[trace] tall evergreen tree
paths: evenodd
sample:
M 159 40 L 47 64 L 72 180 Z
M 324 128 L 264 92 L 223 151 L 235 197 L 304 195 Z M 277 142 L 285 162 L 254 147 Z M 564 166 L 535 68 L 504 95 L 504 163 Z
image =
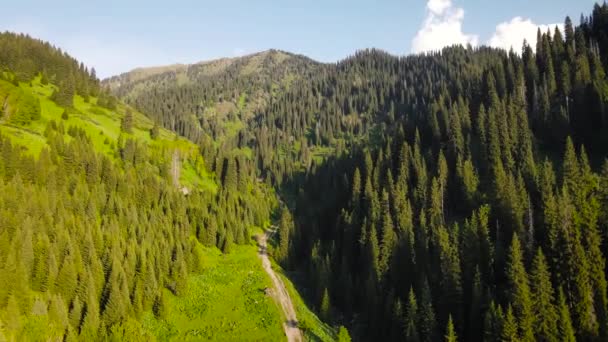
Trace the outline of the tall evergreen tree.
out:
M 559 311 L 558 332 L 560 341 L 566 341 L 570 342 L 572 341 L 576 341 L 575 333 L 570 316 L 569 308 L 566 303 L 565 297 L 561 288 L 560 287 L 558 298 L 559 308 L 558 306 Z
M 133 115 L 132 110 L 128 108 L 126 111 L 121 123 L 121 130 L 122 132 L 131 134 L 133 131 Z
M 551 282 L 551 276 L 543 253 L 539 247 L 534 259 L 530 278 L 531 290 L 531 294 L 533 301 L 533 305 L 534 333 L 537 340 L 550 341 L 558 341 L 557 336 L 555 334 L 557 330 L 558 314 L 556 310 L 553 290 Z
M 445 341 L 448 342 L 457 342 L 457 338 L 454 326 L 451 315 L 450 314 L 448 321 L 447 327 L 446 330 Z
M 509 295 L 513 308 L 513 312 L 518 322 L 518 335 L 522 341 L 534 341 L 533 320 L 533 306 L 527 273 L 524 266 L 523 259 L 523 254 L 517 234 L 514 234 L 512 240 L 508 258 L 507 274 L 510 286 Z

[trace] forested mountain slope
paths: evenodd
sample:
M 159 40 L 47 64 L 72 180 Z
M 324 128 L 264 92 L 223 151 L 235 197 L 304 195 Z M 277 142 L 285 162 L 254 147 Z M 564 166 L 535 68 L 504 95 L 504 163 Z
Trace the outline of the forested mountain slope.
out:
M 338 65 L 348 74 L 365 74 L 377 84 L 358 102 L 376 110 L 375 121 L 385 125 L 374 145 L 359 145 L 298 177 L 291 189 L 299 189 L 295 206 L 295 226 L 286 263 L 305 271 L 315 290 L 317 303 L 331 302 L 330 313 L 344 315 L 365 339 L 416 340 L 433 341 L 452 333 L 467 341 L 522 340 L 605 340 L 607 336 L 606 270 L 605 266 L 608 204 L 607 117 L 606 58 L 602 44 L 608 10 L 604 4 L 575 29 L 567 19 L 564 32 L 540 32 L 536 51 L 525 45 L 521 56 L 484 48 L 472 51 L 460 48 L 447 49 L 438 54 L 400 59 L 376 53 L 365 53 Z
M 257 180 L 254 164 L 236 154 L 226 153 L 210 162 L 216 172 L 208 169 L 197 145 L 161 127 L 144 115 L 101 89 L 94 73 L 50 44 L 21 35 L 0 33 L 0 229 L 0 340 L 169 340 L 199 334 L 219 340 L 240 338 L 246 333 L 257 339 L 282 339 L 281 315 L 272 300 L 259 290 L 270 283 L 259 263 L 251 238 L 254 229 L 267 226 L 276 203 L 272 190 Z M 234 286 L 211 290 L 226 281 L 227 271 Z M 237 310 L 238 314 L 215 316 L 222 310 Z M 323 326 L 321 322 L 311 324 L 311 331 Z M 328 327 L 326 339 L 332 339 L 333 331 Z
M 286 268 L 301 272 L 313 291 L 309 297 L 324 318 L 352 325 L 360 339 L 432 341 L 456 334 L 462 340 L 542 340 L 559 341 L 608 339 L 606 276 L 606 240 L 608 233 L 608 85 L 605 71 L 608 66 L 608 5 L 596 5 L 590 17 L 583 16 L 577 26 L 567 17 L 563 31 L 539 32 L 535 48 L 524 44 L 521 54 L 483 47 L 475 48 L 452 47 L 432 54 L 398 57 L 368 49 L 337 63 L 304 68 L 290 83 L 259 103 L 249 92 L 244 105 L 254 103 L 251 119 L 223 145 L 249 151 L 243 157 L 256 163 L 259 175 L 278 188 L 292 210 L 282 215 L 277 257 Z M 213 132 L 212 137 L 198 139 L 208 160 L 221 153 L 214 148 L 227 131 L 205 126 L 211 109 L 237 84 L 255 89 L 265 82 L 221 72 L 222 87 L 191 86 L 192 95 L 181 97 L 179 83 L 149 86 L 149 95 L 130 103 L 164 119 L 163 124 L 188 136 L 198 131 Z M 240 114 L 238 107 L 227 109 L 228 116 Z M 201 121 L 181 120 L 193 114 Z M 165 107 L 148 104 L 161 102 Z
M 231 136 L 231 130 L 237 130 L 250 121 L 255 113 L 266 106 L 277 93 L 289 88 L 293 81 L 311 73 L 319 67 L 317 63 L 305 57 L 276 50 L 270 50 L 263 52 L 236 58 L 227 58 L 185 66 L 181 65 L 144 69 L 140 69 L 105 80 L 103 84 L 128 103 L 139 108 L 167 127 L 195 141 L 199 141 L 204 136 L 210 136 L 215 140 L 226 135 Z M 239 145 L 244 145 L 243 138 L 239 137 Z

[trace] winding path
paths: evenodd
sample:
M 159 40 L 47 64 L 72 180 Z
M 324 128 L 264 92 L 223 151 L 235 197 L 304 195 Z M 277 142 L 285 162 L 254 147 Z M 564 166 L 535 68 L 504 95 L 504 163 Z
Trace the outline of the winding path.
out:
M 262 261 L 263 268 L 272 280 L 274 297 L 280 304 L 286 318 L 286 321 L 283 325 L 288 342 L 299 342 L 303 341 L 302 335 L 297 322 L 295 310 L 291 299 L 281 278 L 277 276 L 273 269 L 267 253 L 267 238 L 275 232 L 270 230 L 258 236 L 259 255 Z

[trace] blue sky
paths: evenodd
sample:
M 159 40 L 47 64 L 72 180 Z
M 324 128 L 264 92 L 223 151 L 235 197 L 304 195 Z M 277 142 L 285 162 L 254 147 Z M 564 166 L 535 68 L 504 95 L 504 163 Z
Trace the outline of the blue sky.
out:
M 2 16 L 0 29 L 22 32 L 50 41 L 97 70 L 99 76 L 104 77 L 124 72 L 136 67 L 180 63 L 190 63 L 222 57 L 236 56 L 273 48 L 304 54 L 320 61 L 333 62 L 350 55 L 358 49 L 376 47 L 400 55 L 434 49 L 452 43 L 492 44 L 498 46 L 508 46 L 508 42 L 518 42 L 536 26 L 562 23 L 565 15 L 570 15 L 576 24 L 581 13 L 589 14 L 595 1 L 591 0 L 511 0 L 507 1 L 473 0 L 323 0 L 278 1 L 262 0 L 171 1 L 111 0 L 102 1 L 64 0 L 48 1 L 19 0 L 4 3 L 0 9 Z

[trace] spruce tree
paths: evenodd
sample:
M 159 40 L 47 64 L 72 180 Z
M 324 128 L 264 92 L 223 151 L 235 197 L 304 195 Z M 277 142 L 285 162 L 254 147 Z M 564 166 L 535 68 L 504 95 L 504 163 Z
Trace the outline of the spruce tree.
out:
M 451 315 L 449 317 L 447 326 L 446 330 L 445 341 L 448 342 L 457 342 L 457 338 L 455 330 Z
M 492 342 L 496 342 L 501 341 L 504 322 L 503 312 L 500 305 L 495 305 L 494 301 L 490 301 L 490 305 L 485 314 L 484 323 L 484 330 L 483 335 L 484 341 Z
M 555 334 L 557 330 L 558 314 L 554 305 L 554 293 L 551 282 L 551 276 L 543 253 L 539 247 L 534 258 L 530 277 L 531 289 L 531 293 L 533 301 L 534 332 L 536 339 L 540 339 L 544 341 L 557 341 L 557 337 Z
M 382 237 L 380 249 L 379 262 L 379 268 L 381 274 L 385 274 L 389 269 L 391 265 L 391 259 L 395 248 L 396 240 L 393 222 L 391 217 L 389 199 L 387 191 L 383 191 L 383 205 L 382 228 Z
M 405 313 L 404 326 L 405 337 L 406 341 L 420 341 L 419 336 L 417 330 L 417 323 L 419 315 L 417 302 L 413 288 L 410 288 L 406 309 Z
M 79 295 L 76 295 L 73 300 L 71 306 L 71 308 L 69 312 L 69 318 L 71 326 L 78 331 L 80 326 L 82 317 L 83 309 L 81 302 L 78 296 Z
M 133 115 L 132 110 L 128 108 L 126 111 L 121 123 L 121 131 L 125 133 L 131 134 L 133 131 Z
M 66 301 L 66 305 L 70 303 L 73 297 L 78 284 L 76 269 L 71 254 L 65 258 L 65 259 L 58 273 L 55 285 L 55 289 L 61 294 L 63 298 Z
M 53 325 L 58 327 L 62 332 L 68 327 L 69 323 L 68 312 L 67 307 L 64 302 L 60 295 L 51 295 L 48 312 L 49 320 Z
M 279 226 L 279 245 L 277 258 L 281 263 L 286 263 L 289 251 L 289 239 L 293 224 L 291 216 L 287 208 L 283 208 L 280 219 Z
M 501 333 L 501 341 L 508 342 L 517 342 L 521 341 L 517 320 L 514 314 L 511 306 L 509 304 L 505 317 L 504 322 L 502 326 Z
M 128 296 L 124 282 L 124 273 L 116 260 L 114 261 L 109 281 L 107 284 L 106 298 L 103 310 L 103 321 L 109 326 L 119 323 L 124 317 L 127 314 Z
M 323 295 L 321 301 L 320 308 L 321 318 L 322 316 L 324 321 L 331 321 L 331 311 L 330 313 L 331 308 L 331 304 L 328 290 L 325 288 L 323 292 Z
M 569 190 L 571 195 L 578 193 L 578 183 L 580 180 L 580 172 L 577 158 L 574 146 L 571 138 L 567 137 L 566 145 L 563 160 L 563 185 Z
M 75 94 L 75 82 L 74 75 L 70 72 L 68 76 L 59 85 L 58 89 L 55 90 L 50 98 L 54 101 L 59 105 L 63 107 L 73 107 L 73 98 Z
M 519 332 L 518 335 L 522 341 L 534 341 L 533 322 L 533 304 L 531 296 L 528 278 L 523 261 L 523 254 L 517 234 L 514 234 L 513 237 L 507 263 L 507 276 L 509 280 L 509 297 L 513 306 L 514 315 L 518 321 Z
M 97 303 L 97 299 L 94 293 L 90 293 L 86 303 L 86 307 L 83 321 L 82 323 L 82 327 L 80 331 L 80 337 L 87 340 L 94 340 L 97 336 L 100 323 L 99 310 L 99 304 Z
M 567 305 L 564 294 L 561 288 L 559 289 L 558 300 L 559 317 L 558 326 L 558 337 L 559 341 L 566 342 L 572 342 L 576 341 L 575 332 L 572 323 L 568 306 Z
M 348 332 L 348 331 L 344 326 L 340 326 L 338 330 L 337 342 L 351 342 L 351 338 Z
M 153 311 L 156 317 L 160 319 L 164 319 L 167 317 L 167 313 L 168 309 L 167 307 L 166 300 L 162 291 L 157 295 L 157 296 L 154 302 L 153 309 Z
M 436 317 L 432 302 L 431 293 L 426 276 L 423 281 L 422 291 L 420 303 L 418 311 L 418 320 L 417 325 L 421 342 L 427 342 L 435 341 L 438 337 Z

